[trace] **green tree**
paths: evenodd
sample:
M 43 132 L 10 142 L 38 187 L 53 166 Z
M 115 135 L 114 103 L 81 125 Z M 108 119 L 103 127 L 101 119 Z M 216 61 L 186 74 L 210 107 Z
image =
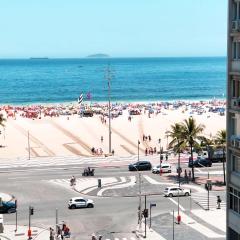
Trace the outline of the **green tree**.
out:
M 225 157 L 226 141 L 226 130 L 219 130 L 216 135 L 216 136 L 215 140 L 217 145 L 222 148 L 223 152 L 223 162 L 222 160 L 223 166 L 223 171 L 224 181 L 224 185 L 226 185 L 225 167 Z
M 197 125 L 196 121 L 194 118 L 190 117 L 190 118 L 184 120 L 182 124 L 181 125 L 182 130 L 182 134 L 185 145 L 190 147 L 191 159 L 193 162 L 193 147 L 196 145 L 198 145 L 202 138 L 202 133 L 205 127 L 203 124 L 201 124 Z M 193 163 L 192 166 L 192 180 L 195 181 L 194 168 Z
M 182 125 L 179 123 L 175 123 L 175 124 L 170 126 L 171 130 L 170 130 L 165 133 L 169 138 L 170 136 L 171 141 L 169 143 L 168 148 L 173 148 L 174 153 L 177 154 L 178 154 L 178 174 L 179 186 L 180 184 L 180 173 L 181 175 L 180 168 L 180 156 L 181 152 L 184 147 L 184 143 L 182 131 Z

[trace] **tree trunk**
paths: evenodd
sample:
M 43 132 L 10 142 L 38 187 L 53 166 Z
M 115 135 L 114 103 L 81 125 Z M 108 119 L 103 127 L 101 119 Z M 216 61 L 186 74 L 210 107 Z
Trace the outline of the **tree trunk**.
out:
M 192 166 L 192 180 L 194 183 L 195 179 L 194 171 L 193 158 L 193 147 L 191 143 L 190 145 L 191 152 Z

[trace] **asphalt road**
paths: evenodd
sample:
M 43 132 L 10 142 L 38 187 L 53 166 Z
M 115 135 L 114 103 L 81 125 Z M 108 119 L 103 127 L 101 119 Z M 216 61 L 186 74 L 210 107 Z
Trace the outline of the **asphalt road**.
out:
M 89 239 L 92 233 L 102 234 L 106 238 L 114 239 L 114 237 L 124 237 L 129 238 L 136 235 L 131 232 L 135 231 L 137 223 L 137 210 L 139 201 L 137 197 L 115 197 L 111 198 L 90 196 L 95 202 L 95 208 L 91 209 L 85 209 L 69 210 L 67 207 L 68 200 L 72 197 L 81 195 L 70 189 L 63 188 L 53 184 L 49 184 L 48 180 L 53 179 L 58 179 L 63 178 L 68 179 L 73 175 L 80 178 L 83 170 L 83 166 L 77 165 L 70 166 L 34 168 L 21 168 L 13 170 L 9 169 L 2 169 L 0 173 L 0 179 L 1 185 L 0 192 L 12 194 L 18 199 L 18 218 L 19 224 L 28 224 L 28 208 L 30 205 L 34 207 L 35 211 L 32 217 L 32 224 L 36 226 L 41 226 L 48 229 L 51 226 L 55 226 L 55 217 L 56 209 L 58 209 L 58 222 L 65 221 L 70 227 L 72 234 L 72 239 L 80 239 L 85 240 Z M 164 214 L 169 213 L 172 209 L 176 209 L 176 204 L 161 195 L 156 196 L 147 196 L 147 207 L 151 201 L 157 204 L 156 210 L 154 210 L 152 215 L 158 214 Z M 127 171 L 126 167 L 116 167 L 114 168 L 98 168 L 96 171 L 96 178 L 111 176 L 127 176 L 135 174 Z M 15 214 L 4 215 L 4 222 L 10 224 L 15 223 Z M 180 204 L 187 209 L 190 207 L 190 201 L 186 201 L 186 198 L 180 198 Z M 149 172 L 143 173 L 159 180 L 159 175 L 154 175 Z M 215 166 L 216 169 L 221 169 L 221 164 Z M 193 208 L 198 207 L 192 203 Z M 207 171 L 207 169 L 201 169 L 201 171 Z

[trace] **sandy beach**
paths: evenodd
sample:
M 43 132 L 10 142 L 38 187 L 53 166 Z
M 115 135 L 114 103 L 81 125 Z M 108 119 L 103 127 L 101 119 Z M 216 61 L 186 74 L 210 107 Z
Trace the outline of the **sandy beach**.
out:
M 94 147 L 96 151 L 95 155 L 103 155 L 108 153 L 108 118 L 105 113 L 107 109 L 105 104 L 97 104 L 90 109 L 98 109 L 102 114 L 95 114 L 91 117 L 83 117 L 78 114 L 79 110 L 79 106 L 71 106 L 69 113 L 64 112 L 56 106 L 49 107 L 37 106 L 25 108 L 5 106 L 0 107 L 1 111 L 6 118 L 5 127 L 1 128 L 0 143 L 0 158 L 14 158 L 28 156 L 28 131 L 29 133 L 29 138 L 31 157 L 62 156 L 76 155 L 87 156 L 93 156 L 91 149 Z M 118 112 L 117 117 L 112 118 L 112 148 L 116 156 L 128 156 L 133 154 L 137 154 L 137 147 L 138 139 L 140 142 L 140 154 L 144 155 L 146 149 L 155 148 L 159 151 L 159 147 L 158 139 L 161 138 L 161 145 L 165 151 L 169 140 L 164 133 L 170 129 L 170 125 L 183 120 L 191 116 L 196 119 L 198 124 L 203 123 L 206 127 L 204 133 L 207 137 L 214 136 L 218 130 L 225 129 L 226 120 L 224 114 L 220 114 L 219 109 L 225 109 L 225 101 L 215 101 L 213 102 L 186 102 L 170 103 L 166 104 L 160 103 L 142 104 L 144 103 L 119 104 L 114 107 L 114 113 Z M 143 133 L 147 136 L 151 135 L 151 140 L 143 141 Z M 132 110 L 138 111 L 139 115 L 129 115 Z M 65 106 L 64 109 L 70 109 Z

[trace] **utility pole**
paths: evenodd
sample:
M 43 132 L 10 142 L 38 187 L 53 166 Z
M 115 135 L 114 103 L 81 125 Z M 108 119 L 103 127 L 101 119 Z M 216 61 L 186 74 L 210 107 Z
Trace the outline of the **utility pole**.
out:
M 173 212 L 173 240 L 174 240 L 175 235 L 175 231 L 174 226 L 175 228 L 174 224 L 175 226 L 175 222 L 174 209 Z
M 27 135 L 28 141 L 28 160 L 30 160 L 30 141 L 29 137 L 30 139 L 29 130 Z
M 56 222 L 56 232 L 57 234 L 58 226 L 58 209 L 56 207 L 56 214 L 55 212 Z
M 145 239 L 147 235 L 146 230 L 147 223 L 146 219 L 147 219 L 146 213 L 144 214 L 145 222 Z M 147 206 L 146 201 L 146 194 L 145 197 L 145 207 L 144 211 L 147 211 L 147 207 L 146 204 Z
M 160 152 L 159 150 L 160 155 L 159 160 L 160 162 L 159 173 L 161 176 L 161 139 L 160 137 L 158 141 L 159 143 L 159 148 Z
M 111 85 L 112 75 L 109 64 L 107 70 L 106 74 L 106 78 L 108 82 L 108 109 L 109 125 L 109 154 L 113 153 L 112 152 L 111 141 L 111 133 L 112 135 L 111 128 Z

